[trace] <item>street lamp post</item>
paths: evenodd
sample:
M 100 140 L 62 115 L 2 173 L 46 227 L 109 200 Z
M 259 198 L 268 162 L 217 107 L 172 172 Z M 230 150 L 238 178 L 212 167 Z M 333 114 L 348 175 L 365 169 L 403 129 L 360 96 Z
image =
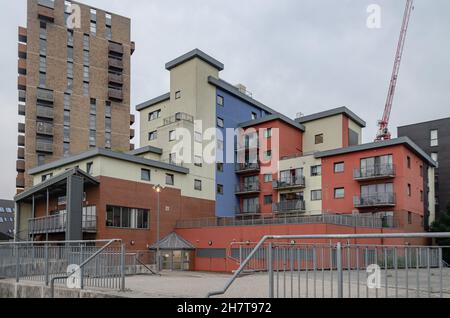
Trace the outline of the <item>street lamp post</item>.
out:
M 157 194 L 157 221 L 156 219 L 157 227 L 156 229 L 157 233 L 157 250 L 156 254 L 157 266 L 157 271 L 160 272 L 160 246 L 159 247 L 160 239 L 160 194 L 164 187 L 160 185 L 157 185 L 153 187 L 153 188 Z

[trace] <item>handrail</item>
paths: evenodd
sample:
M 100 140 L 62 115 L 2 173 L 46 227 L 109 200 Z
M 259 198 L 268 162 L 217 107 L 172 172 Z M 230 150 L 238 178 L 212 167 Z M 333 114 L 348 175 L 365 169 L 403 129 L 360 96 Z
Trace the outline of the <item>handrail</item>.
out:
M 136 254 L 135 257 L 136 261 L 146 268 L 148 270 L 154 275 L 157 275 L 161 277 L 162 275 L 159 273 L 154 272 L 151 268 L 150 268 L 143 262 L 138 258 L 138 254 Z
M 252 251 L 244 262 L 240 266 L 222 290 L 215 291 L 208 293 L 207 298 L 210 298 L 214 296 L 224 295 L 228 290 L 236 279 L 241 275 L 245 268 L 264 243 L 269 240 L 310 240 L 319 239 L 340 240 L 363 239 L 375 239 L 380 238 L 384 239 L 413 238 L 450 238 L 450 233 L 396 233 L 394 234 L 353 234 L 349 235 L 345 234 L 313 235 L 296 235 L 264 236 Z
M 108 241 L 108 243 L 95 253 L 88 258 L 81 264 L 80 263 L 79 267 L 81 271 L 90 261 L 94 259 L 105 250 L 113 244 L 118 242 L 122 243 L 122 239 L 115 239 Z M 74 276 L 75 272 L 72 272 L 71 274 L 64 276 L 54 277 L 52 278 L 50 283 L 51 291 L 51 298 L 54 298 L 54 285 L 56 280 L 58 280 L 69 279 L 73 274 Z

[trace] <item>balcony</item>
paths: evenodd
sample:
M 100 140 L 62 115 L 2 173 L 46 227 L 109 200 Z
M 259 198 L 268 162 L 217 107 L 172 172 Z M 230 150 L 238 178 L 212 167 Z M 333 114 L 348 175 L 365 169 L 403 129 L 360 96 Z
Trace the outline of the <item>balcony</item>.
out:
M 16 171 L 19 172 L 25 172 L 25 161 L 23 160 L 17 160 L 16 163 Z
M 24 75 L 26 74 L 27 64 L 26 59 L 20 58 L 18 61 L 18 73 Z
M 29 234 L 35 235 L 42 234 L 62 233 L 66 232 L 67 228 L 67 213 L 52 216 L 33 219 L 29 219 Z M 84 233 L 97 233 L 97 220 L 96 216 L 88 215 L 83 215 L 82 222 L 82 229 Z
M 294 177 L 286 179 L 278 180 L 273 182 L 273 188 L 279 190 L 287 190 L 299 188 L 305 188 L 306 186 L 305 176 L 299 176 L 298 177 Z
M 21 133 L 25 133 L 25 124 L 23 123 L 18 123 L 18 132 Z
M 363 208 L 386 207 L 394 207 L 396 204 L 396 197 L 395 193 L 376 193 L 374 194 L 362 196 L 361 197 L 357 196 L 354 199 L 354 204 L 355 208 Z
M 354 180 L 363 181 L 382 179 L 391 178 L 395 178 L 396 174 L 395 166 L 391 164 L 386 164 L 384 165 L 376 165 L 364 168 L 356 169 L 354 171 Z
M 254 183 L 250 183 L 238 184 L 236 187 L 236 192 L 235 190 L 236 195 L 237 195 L 257 194 L 261 192 L 260 185 L 259 181 Z
M 18 107 L 18 115 L 23 116 L 27 115 L 26 114 L 26 106 L 22 104 L 19 104 Z
M 135 149 L 135 145 L 134 144 L 130 144 L 130 149 L 129 147 L 130 151 L 136 150 Z
M 278 203 L 274 203 L 273 206 L 273 213 L 302 213 L 306 212 L 305 201 L 301 200 L 292 200 L 288 201 L 283 201 Z
M 135 136 L 135 130 L 134 129 L 130 129 L 130 140 L 134 138 Z
M 26 43 L 27 41 L 27 29 L 23 27 L 19 27 L 18 30 L 18 41 L 22 43 Z
M 49 22 L 54 22 L 54 5 L 53 1 L 47 0 L 38 0 L 38 18 Z
M 235 170 L 236 174 L 242 174 L 255 173 L 259 173 L 260 171 L 260 167 L 259 163 L 237 163 L 235 167 Z
M 18 78 L 17 84 L 17 88 L 20 90 L 26 90 L 27 83 L 27 79 L 25 75 L 19 75 Z
M 194 117 L 186 113 L 180 112 L 178 113 L 177 113 L 173 116 L 165 118 L 163 121 L 163 126 L 171 125 L 172 124 L 177 122 L 184 121 L 191 123 L 194 123 Z
M 44 89 L 38 88 L 37 91 L 37 100 L 44 101 L 42 102 L 52 103 L 54 102 L 54 98 L 53 91 L 51 90 Z
M 43 122 L 37 122 L 36 129 L 37 134 L 45 135 L 49 136 L 53 136 L 54 132 L 54 129 L 52 124 Z
M 123 83 L 123 76 L 120 74 L 109 73 L 108 75 L 108 79 L 109 83 L 118 84 L 122 85 Z
M 36 144 L 36 151 L 38 152 L 49 153 L 53 153 L 53 144 L 51 143 L 39 141 L 37 141 Z
M 26 59 L 27 57 L 27 45 L 22 43 L 19 43 L 18 48 L 18 57 L 21 59 Z
M 236 216 L 246 216 L 259 215 L 261 212 L 261 210 L 259 205 L 254 205 L 256 206 L 246 207 L 239 207 L 241 206 L 236 207 Z
M 123 49 L 123 45 L 117 43 L 111 42 L 109 42 L 109 53 L 115 54 L 118 55 L 123 55 L 124 51 Z
M 25 151 L 23 147 L 19 147 L 17 153 L 17 159 L 25 159 Z
M 24 173 L 18 173 L 18 174 L 16 178 L 16 188 L 22 189 L 25 188 L 25 180 Z
M 123 101 L 123 94 L 122 90 L 110 88 L 108 90 L 108 98 L 112 100 L 121 101 Z
M 38 105 L 36 109 L 36 115 L 38 118 L 53 119 L 54 117 L 54 111 L 52 107 L 47 107 Z
M 18 94 L 18 98 L 19 102 L 26 102 L 26 91 L 22 90 L 19 90 Z
M 133 55 L 135 51 L 135 43 L 133 40 L 130 45 L 131 45 L 131 50 L 130 54 Z
M 130 114 L 130 126 L 134 124 L 135 122 L 135 115 L 134 114 Z
M 18 146 L 24 147 L 25 145 L 25 136 L 23 135 L 19 135 L 18 138 Z
M 112 58 L 109 58 L 108 61 L 108 67 L 111 68 L 116 69 L 123 70 L 123 61 L 121 60 L 116 59 Z

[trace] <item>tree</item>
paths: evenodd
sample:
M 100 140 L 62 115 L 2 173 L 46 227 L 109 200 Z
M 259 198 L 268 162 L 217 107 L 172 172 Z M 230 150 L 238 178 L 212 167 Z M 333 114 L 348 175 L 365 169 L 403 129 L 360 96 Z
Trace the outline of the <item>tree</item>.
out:
M 447 211 L 446 213 L 442 213 L 438 219 L 431 225 L 431 232 L 441 232 L 450 233 L 450 203 L 447 207 Z M 444 248 L 443 251 L 443 257 L 445 261 L 446 262 L 450 264 L 450 248 Z M 450 246 L 450 239 L 437 239 L 436 241 L 439 246 L 443 246 L 448 247 Z

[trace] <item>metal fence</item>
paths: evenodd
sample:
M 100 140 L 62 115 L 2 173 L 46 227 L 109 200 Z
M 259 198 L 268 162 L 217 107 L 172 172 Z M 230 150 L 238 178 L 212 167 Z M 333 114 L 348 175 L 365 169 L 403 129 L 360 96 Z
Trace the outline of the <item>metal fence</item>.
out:
M 450 269 L 442 256 L 450 247 L 434 246 L 419 246 L 403 245 L 399 246 L 350 244 L 348 240 L 368 239 L 449 238 L 450 233 L 439 233 L 403 234 L 364 234 L 354 235 L 266 236 L 258 243 L 232 243 L 230 258 L 241 265 L 222 291 L 210 292 L 209 297 L 223 295 L 242 273 L 257 272 L 268 280 L 267 296 L 271 298 L 394 298 L 445 298 L 450 298 Z M 330 244 L 308 244 L 307 240 L 330 240 Z
M 247 226 L 270 225 L 297 224 L 328 224 L 355 227 L 380 228 L 396 228 L 400 226 L 397 218 L 392 216 L 381 217 L 375 216 L 325 214 L 314 216 L 306 216 L 300 213 L 298 215 L 292 214 L 284 216 L 270 217 L 254 216 L 243 218 L 236 217 L 222 218 L 209 218 L 185 220 L 181 220 L 177 222 L 177 228 L 181 229 L 185 229 L 207 227 L 224 227 Z
M 44 242 L 0 243 L 0 278 L 7 278 L 14 279 L 18 282 L 23 281 L 30 281 L 43 282 L 47 287 L 54 281 L 59 284 L 64 284 L 71 275 L 68 271 L 69 265 L 80 265 L 80 277 L 81 289 L 86 287 L 119 290 L 125 290 L 125 249 L 121 240 L 111 240 L 109 241 L 80 241 Z

